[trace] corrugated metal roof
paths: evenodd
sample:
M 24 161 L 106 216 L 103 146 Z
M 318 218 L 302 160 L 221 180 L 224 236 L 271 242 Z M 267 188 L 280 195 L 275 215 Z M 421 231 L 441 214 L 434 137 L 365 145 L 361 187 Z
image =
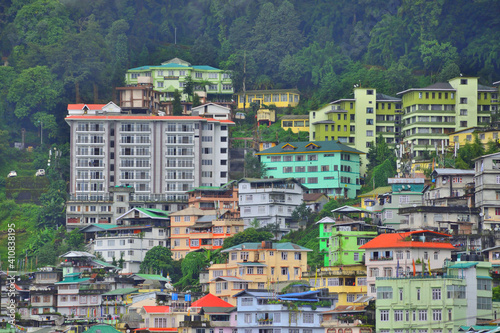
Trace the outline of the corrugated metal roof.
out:
M 136 288 L 119 288 L 121 289 L 117 289 L 109 291 L 101 295 L 104 295 L 102 296 L 119 295 L 124 295 L 136 292 L 139 290 Z

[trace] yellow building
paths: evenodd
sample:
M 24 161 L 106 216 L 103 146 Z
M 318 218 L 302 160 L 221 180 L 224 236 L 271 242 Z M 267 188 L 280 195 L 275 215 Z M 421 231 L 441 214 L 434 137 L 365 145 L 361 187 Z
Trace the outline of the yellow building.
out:
M 289 106 L 294 107 L 299 104 L 300 96 L 300 92 L 296 89 L 282 89 L 278 90 L 256 90 L 246 91 L 246 93 L 240 92 L 236 94 L 238 103 L 238 109 L 249 108 L 251 103 L 254 102 L 259 103 L 259 105 L 274 105 L 279 108 L 284 108 Z
M 338 294 L 338 299 L 337 306 L 352 305 L 361 305 L 367 301 L 361 298 L 367 296 L 366 266 L 361 264 L 357 265 L 347 265 L 331 267 L 322 267 L 320 271 L 316 273 L 312 272 L 305 272 L 302 277 L 304 280 L 308 280 L 309 284 L 317 288 L 328 288 L 330 293 Z
M 484 145 L 491 141 L 499 143 L 499 136 L 500 130 L 481 130 L 483 129 L 472 127 L 474 128 L 469 128 L 459 131 L 454 132 L 449 135 L 449 143 L 451 147 L 454 147 L 455 143 L 458 142 L 460 147 L 464 146 L 467 142 L 472 143 L 474 140 L 474 134 L 477 133 L 479 138 L 480 142 Z
M 379 195 L 389 192 L 392 190 L 392 186 L 385 186 L 381 187 L 378 187 L 371 191 L 364 194 L 358 196 L 358 198 L 361 198 L 361 208 L 371 210 L 370 206 L 371 207 L 375 206 L 376 204 L 377 199 Z
M 276 122 L 276 111 L 273 109 L 269 109 L 263 108 L 258 110 L 256 115 L 256 119 L 260 126 L 261 125 L 266 124 L 266 125 L 270 125 L 275 122 Z
M 309 115 L 285 115 L 281 117 L 281 127 L 286 131 L 289 129 L 291 129 L 293 133 L 297 133 L 300 131 L 309 132 Z
M 202 209 L 194 207 L 190 207 L 183 210 L 170 214 L 171 220 L 171 248 L 173 259 L 178 260 L 183 258 L 190 252 L 201 249 L 213 250 L 222 248 L 224 239 L 233 236 L 244 229 L 244 221 L 239 218 L 233 218 L 232 213 L 228 210 L 220 210 Z
M 217 296 L 235 306 L 237 301 L 232 296 L 241 291 L 247 289 L 268 289 L 273 282 L 284 281 L 300 280 L 302 276 L 307 270 L 307 252 L 313 251 L 304 247 L 291 243 L 274 243 L 268 241 L 260 243 L 245 243 L 228 248 L 222 251 L 228 253 L 228 261 L 223 264 L 214 264 L 209 267 L 209 292 Z

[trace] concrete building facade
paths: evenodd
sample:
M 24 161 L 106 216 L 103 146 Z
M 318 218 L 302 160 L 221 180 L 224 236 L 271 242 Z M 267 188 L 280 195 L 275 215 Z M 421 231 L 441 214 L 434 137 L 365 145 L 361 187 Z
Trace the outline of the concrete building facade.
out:
M 231 120 L 207 118 L 196 116 L 164 116 L 132 115 L 122 113 L 120 108 L 110 102 L 108 105 L 96 105 L 72 104 L 67 106 L 69 114 L 65 119 L 70 127 L 70 201 L 88 202 L 91 209 L 97 208 L 92 203 L 105 200 L 110 189 L 116 186 L 134 187 L 133 200 L 143 202 L 143 206 L 174 211 L 186 207 L 188 197 L 185 192 L 199 186 L 220 186 L 228 182 L 229 158 L 228 159 L 229 127 L 234 124 Z M 93 216 L 88 216 L 84 219 L 75 216 L 72 225 L 77 227 L 98 222 L 97 213 Z M 107 221 L 112 223 L 111 216 L 106 216 Z

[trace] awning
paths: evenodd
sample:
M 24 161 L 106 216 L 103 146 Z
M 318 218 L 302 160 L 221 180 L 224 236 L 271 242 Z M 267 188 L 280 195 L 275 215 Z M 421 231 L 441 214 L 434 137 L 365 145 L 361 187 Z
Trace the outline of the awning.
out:
M 374 297 L 372 296 L 360 296 L 362 297 L 358 297 L 356 300 L 355 299 L 353 303 L 363 303 L 368 302 L 374 299 Z

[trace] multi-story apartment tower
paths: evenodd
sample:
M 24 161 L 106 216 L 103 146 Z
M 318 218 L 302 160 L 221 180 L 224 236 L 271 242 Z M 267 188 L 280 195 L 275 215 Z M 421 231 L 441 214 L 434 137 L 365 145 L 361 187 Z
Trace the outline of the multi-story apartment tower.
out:
M 412 143 L 414 156 L 424 156 L 424 151 L 435 148 L 435 146 L 448 146 L 449 135 L 454 132 L 472 127 L 488 125 L 491 123 L 491 114 L 498 111 L 498 92 L 496 88 L 479 85 L 477 77 L 458 77 L 445 82 L 441 82 L 422 88 L 411 88 L 398 93 L 402 98 L 404 114 L 403 119 L 403 126 L 404 142 Z
M 461 262 L 451 263 L 447 270 L 447 274 L 435 276 L 424 275 L 416 276 L 383 277 L 377 278 L 376 285 L 377 292 L 376 309 L 376 323 L 377 331 L 392 333 L 407 331 L 420 333 L 453 332 L 460 330 L 460 326 L 467 326 L 476 325 L 480 319 L 491 320 L 495 312 L 492 306 L 492 278 L 488 276 L 491 263 L 483 262 Z
M 499 230 L 500 226 L 500 153 L 491 154 L 482 156 L 475 160 L 475 205 L 479 210 L 479 214 L 481 229 Z
M 232 100 L 234 91 L 230 74 L 220 69 L 205 65 L 191 65 L 190 63 L 178 58 L 174 58 L 158 65 L 143 66 L 135 68 L 129 69 L 125 75 L 125 81 L 127 85 L 152 85 L 153 89 L 161 93 L 160 102 L 167 101 L 172 101 L 175 89 L 182 93 L 189 76 L 196 85 L 195 90 L 197 94 L 213 102 L 227 102 Z M 187 100 L 188 96 L 183 94 L 182 99 Z
M 388 144 L 397 142 L 400 134 L 401 106 L 401 99 L 383 94 L 377 93 L 376 89 L 356 87 L 354 90 L 354 98 L 350 99 L 339 99 L 318 110 L 310 111 L 309 115 L 310 131 L 310 140 L 326 140 L 331 141 L 335 140 L 353 147 L 358 150 L 367 153 L 370 146 L 374 143 L 377 136 L 381 134 Z M 367 162 L 366 157 L 362 157 L 362 174 L 365 171 Z
M 244 222 L 246 227 L 250 227 L 252 220 L 257 220 L 261 227 L 268 225 L 277 225 L 279 229 L 276 236 L 279 238 L 290 231 L 290 225 L 292 213 L 302 202 L 303 194 L 305 187 L 293 178 L 280 178 L 260 179 L 244 178 L 239 181 L 239 197 L 240 215 Z
M 229 166 L 228 151 L 229 126 L 234 125 L 232 121 L 225 119 L 204 118 L 199 116 L 155 116 L 123 113 L 118 106 L 111 102 L 106 105 L 95 105 L 73 104 L 68 105 L 68 115 L 65 120 L 69 124 L 71 136 L 70 157 L 70 191 L 71 199 L 89 201 L 86 209 L 93 206 L 92 202 L 102 201 L 111 187 L 122 186 L 135 188 L 131 200 L 135 202 L 134 206 L 176 211 L 186 206 L 188 199 L 187 191 L 200 186 L 220 186 L 227 183 Z M 76 221 L 75 226 L 97 222 L 96 217 L 88 217 L 84 220 Z

